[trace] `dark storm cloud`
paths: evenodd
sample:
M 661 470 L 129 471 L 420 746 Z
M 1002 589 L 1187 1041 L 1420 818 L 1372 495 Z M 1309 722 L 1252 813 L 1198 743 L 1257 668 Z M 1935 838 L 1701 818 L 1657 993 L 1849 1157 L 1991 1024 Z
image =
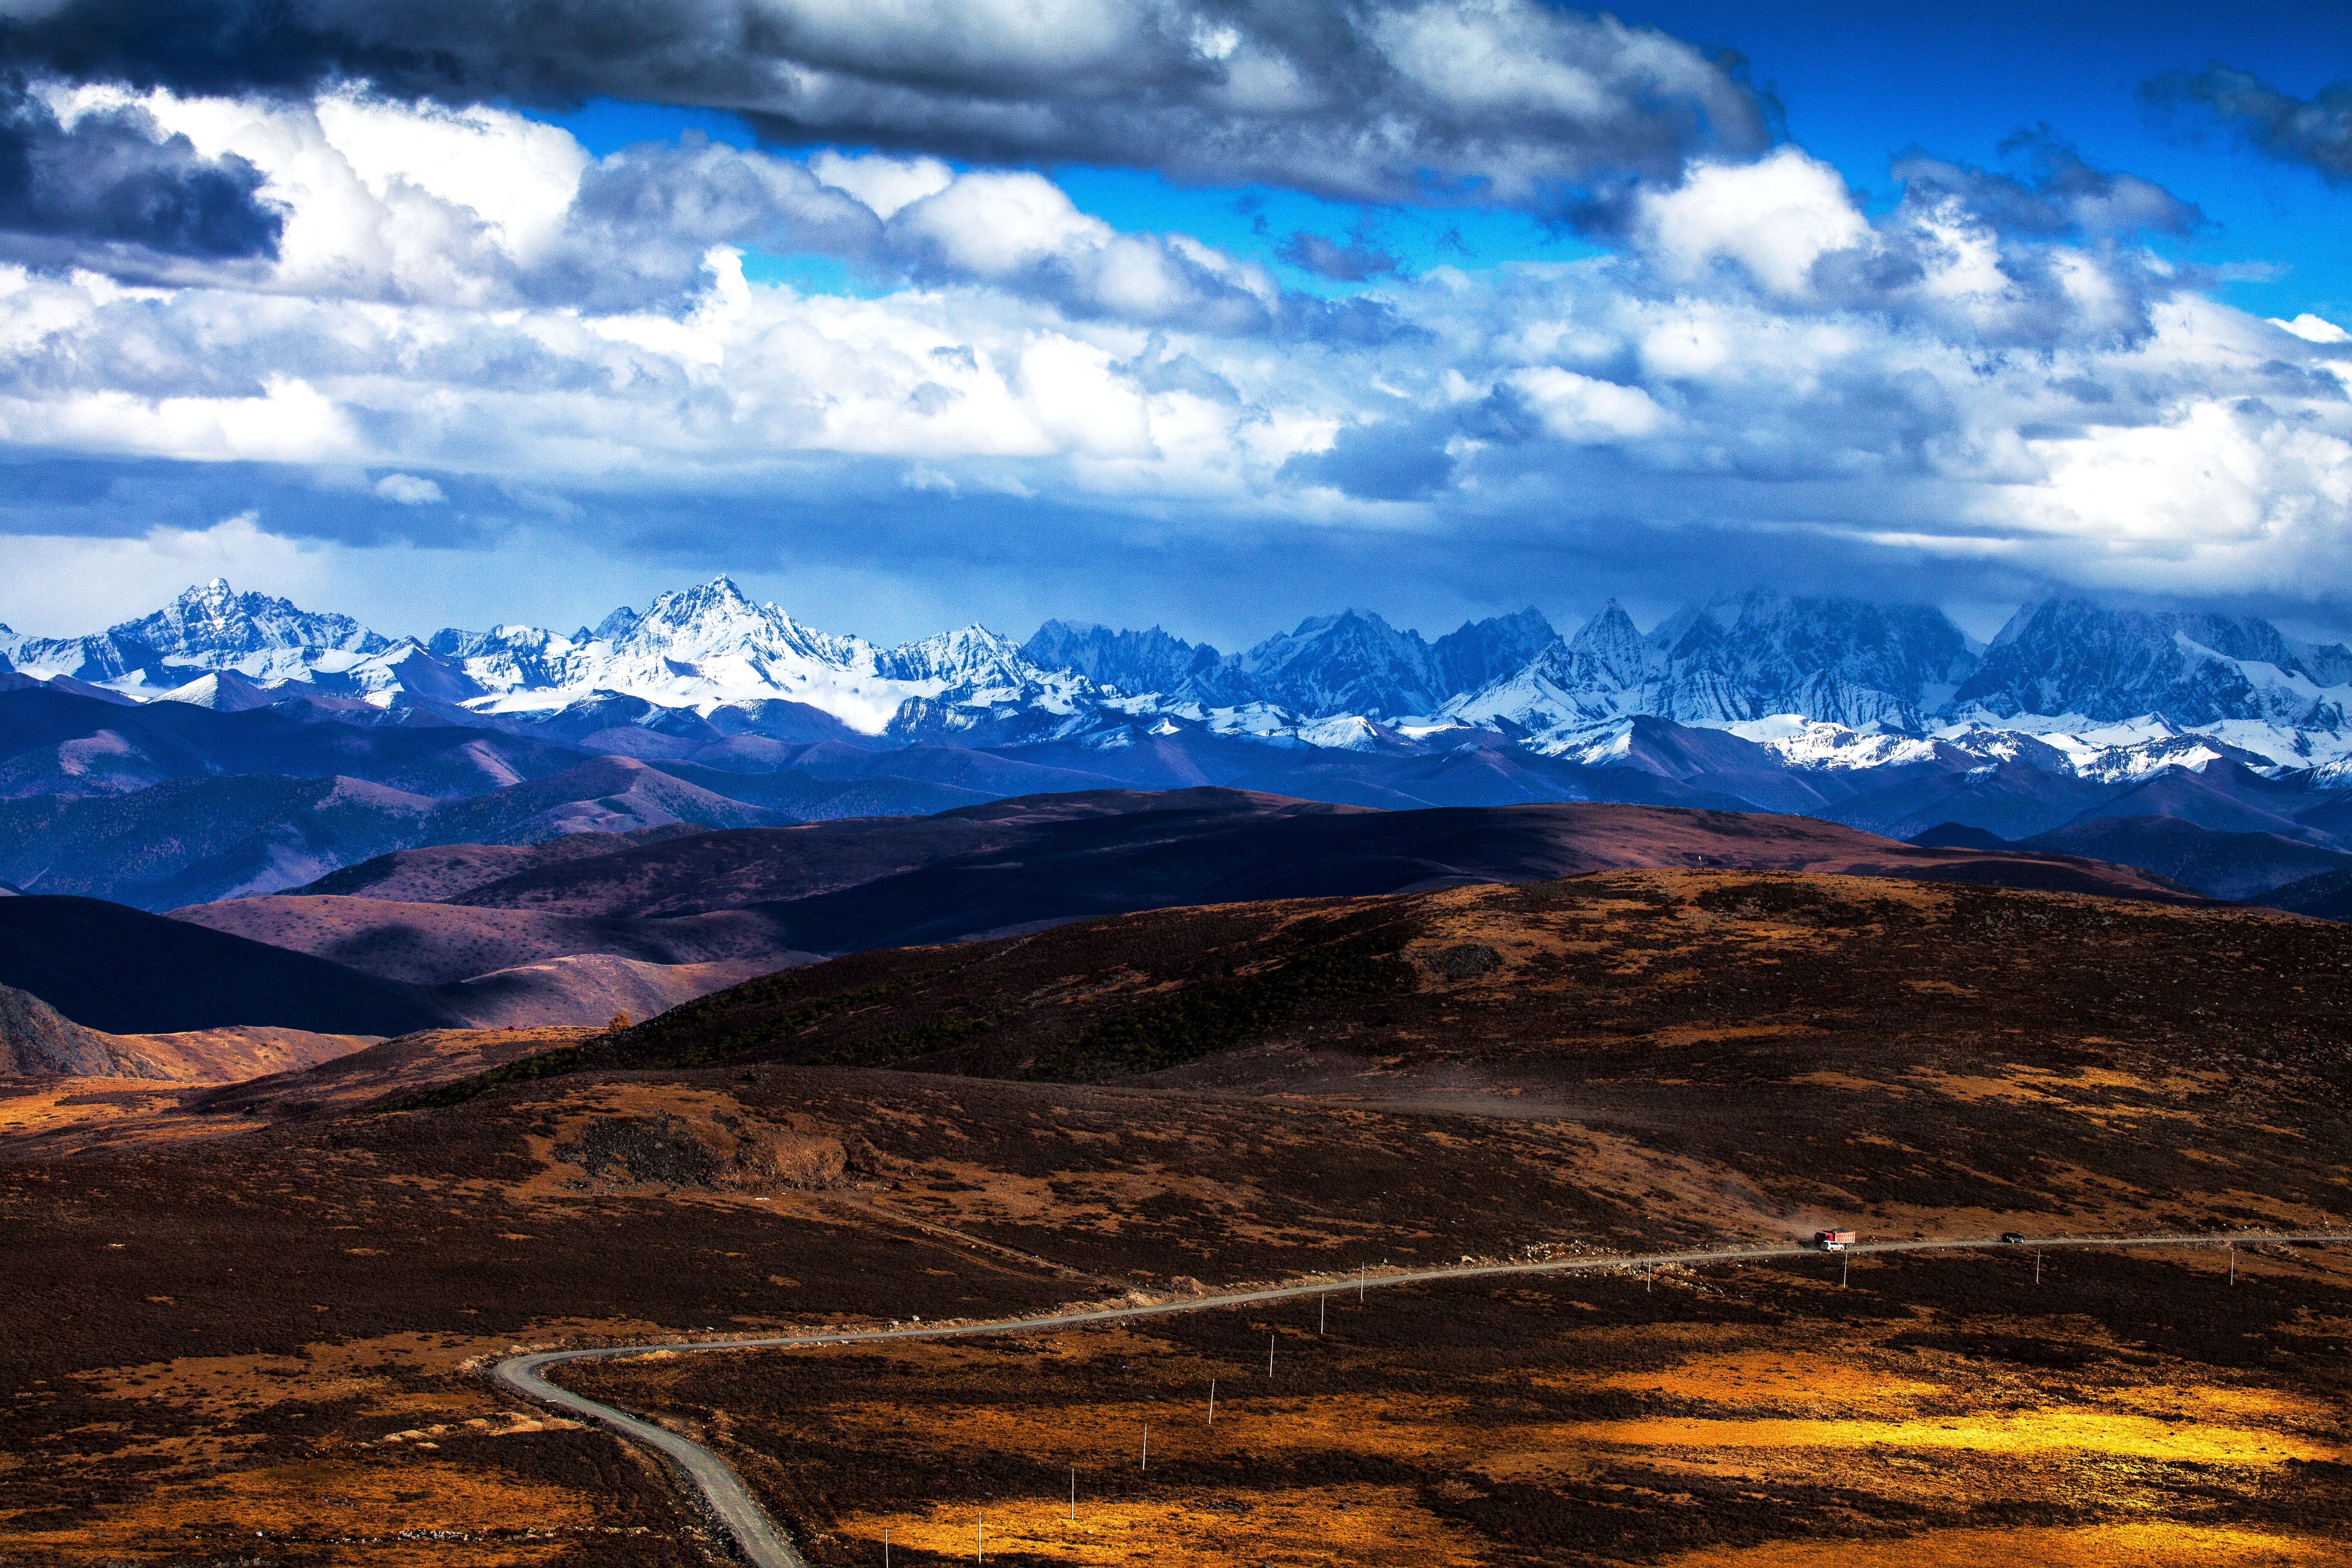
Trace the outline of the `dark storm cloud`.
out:
M 0 253 L 34 264 L 67 265 L 105 260 L 135 275 L 142 257 L 214 260 L 277 256 L 283 214 L 257 197 L 265 177 L 241 157 L 205 160 L 184 135 L 167 135 L 139 108 L 123 108 L 83 114 L 68 124 L 19 83 L 0 84 Z
M 1467 201 L 1555 211 L 1582 185 L 1612 175 L 1670 181 L 1694 155 L 1752 156 L 1770 142 L 1769 110 L 1736 68 L 1658 31 L 1517 0 L 1070 0 L 1050 5 L 978 0 L 943 10 L 804 0 L 67 0 L 43 16 L 0 24 L 0 59 L 28 72 L 207 93 L 307 89 L 330 80 L 367 79 L 393 96 L 560 106 L 599 96 L 732 110 L 775 140 L 930 152 L 986 163 L 1080 163 L 1155 168 L 1184 182 L 1273 184 L 1354 201 Z
M 2332 184 L 2352 183 L 2352 80 L 2339 80 L 2322 87 L 2308 100 L 2294 98 L 2254 76 L 2216 62 L 2201 72 L 2170 71 L 2147 81 L 2140 89 L 2145 102 L 2168 118 L 2189 114 L 2235 132 L 2248 145 L 2277 160 L 2311 168 Z

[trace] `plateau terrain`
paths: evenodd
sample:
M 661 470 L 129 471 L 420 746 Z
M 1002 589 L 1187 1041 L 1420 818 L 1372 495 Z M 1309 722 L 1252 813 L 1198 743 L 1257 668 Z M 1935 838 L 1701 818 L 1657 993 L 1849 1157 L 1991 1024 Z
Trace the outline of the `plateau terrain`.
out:
M 2343 1406 L 2352 1285 L 2346 1248 L 2230 1239 L 2342 1233 L 2352 1199 L 2343 926 L 2147 888 L 2084 892 L 1872 874 L 1677 864 L 1387 892 L 1132 910 L 977 941 L 866 950 L 747 980 L 626 1028 L 420 1031 L 232 1084 L 20 1079 L 0 1104 L 10 1433 L 0 1559 L 31 1563 L 704 1563 L 725 1549 L 686 1490 L 639 1448 L 485 1380 L 517 1350 L 633 1343 L 636 1354 L 554 1370 L 562 1384 L 685 1435 L 731 1467 L 808 1563 L 948 1562 L 975 1547 L 1019 1562 L 1679 1563 L 1772 1568 L 1865 1549 L 1895 1564 L 1959 1563 L 1997 1549 L 2055 1563 L 2339 1562 L 2352 1514 Z M 1259 1283 L 1307 1286 L 1284 1300 L 989 1337 L 691 1353 L 696 1340 L 985 1322 L 1085 1305 L 1171 1304 Z M 1580 1270 L 1381 1287 L 1397 1269 L 1549 1260 Z M 1797 1252 L 1819 1228 L 1880 1241 L 1974 1242 L 1947 1253 Z M 1639 1266 L 1619 1260 L 1760 1246 L 1773 1257 Z M 2065 1237 L 2166 1237 L 2199 1246 L 2084 1248 Z

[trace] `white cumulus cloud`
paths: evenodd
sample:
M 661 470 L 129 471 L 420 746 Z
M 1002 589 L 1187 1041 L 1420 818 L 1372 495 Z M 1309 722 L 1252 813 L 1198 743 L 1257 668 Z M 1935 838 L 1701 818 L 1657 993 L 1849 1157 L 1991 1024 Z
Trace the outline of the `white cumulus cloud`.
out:
M 446 498 L 440 486 L 433 480 L 402 473 L 393 473 L 381 478 L 373 488 L 373 493 L 385 500 L 405 506 L 438 505 L 444 503 Z

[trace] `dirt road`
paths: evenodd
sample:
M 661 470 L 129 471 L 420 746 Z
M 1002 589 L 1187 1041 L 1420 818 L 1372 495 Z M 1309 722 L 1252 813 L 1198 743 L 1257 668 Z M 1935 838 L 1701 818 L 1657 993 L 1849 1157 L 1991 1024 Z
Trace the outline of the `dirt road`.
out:
M 677 1467 L 700 1496 L 705 1509 L 754 1568 L 808 1568 L 785 1531 L 770 1519 L 733 1469 L 712 1451 L 676 1432 L 562 1388 L 542 1377 L 542 1370 L 571 1361 L 622 1358 L 659 1350 L 677 1352 L 782 1348 L 1057 1331 L 1104 1322 L 1365 1289 L 1423 1283 L 1615 1268 L 1682 1266 L 1817 1256 L 1813 1248 L 1784 1246 L 1691 1251 L 1640 1256 L 1584 1257 L 1516 1264 L 1483 1264 L 1320 1279 L 1308 1283 L 1019 1319 L 804 1335 L 665 1342 L 514 1355 L 495 1364 L 494 1381 L 536 1403 L 563 1410 L 656 1449 Z M 2352 1233 L 2221 1233 L 2122 1237 L 2034 1237 L 2029 1248 L 2144 1247 L 2352 1242 Z M 1858 1244 L 1843 1249 L 1847 1255 L 2000 1248 L 2005 1245 L 1990 1237 Z

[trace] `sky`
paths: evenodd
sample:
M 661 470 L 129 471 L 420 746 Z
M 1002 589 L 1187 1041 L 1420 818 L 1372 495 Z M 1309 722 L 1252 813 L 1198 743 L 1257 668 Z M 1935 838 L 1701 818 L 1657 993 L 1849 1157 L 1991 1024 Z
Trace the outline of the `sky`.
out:
M 564 629 L 721 571 L 811 624 L 892 642 L 975 621 L 1024 637 L 1046 616 L 1167 629 L 1230 648 L 1349 605 L 1432 633 L 1532 603 L 1567 629 L 1615 596 L 1645 626 L 1683 604 L 1748 587 L 1940 605 L 1980 637 L 2040 595 L 2262 614 L 2312 637 L 2352 632 L 2352 6 L 1654 3 L 1601 14 L 1517 0 L 0 0 L 0 623 L 49 636 L 95 630 L 214 574 L 400 633 L 520 620 Z

